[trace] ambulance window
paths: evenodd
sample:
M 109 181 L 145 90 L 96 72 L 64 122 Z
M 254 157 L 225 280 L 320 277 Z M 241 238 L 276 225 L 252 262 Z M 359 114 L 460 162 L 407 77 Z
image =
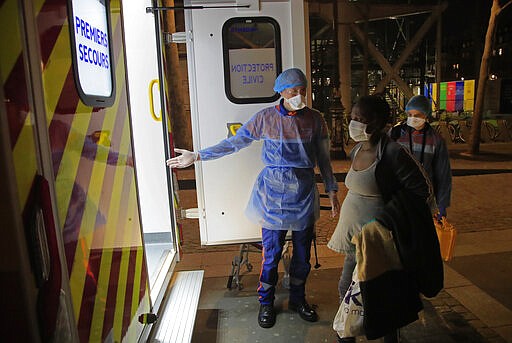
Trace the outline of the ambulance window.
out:
M 224 23 L 222 31 L 223 39 L 224 70 L 226 95 L 230 101 L 238 104 L 272 102 L 279 98 L 279 94 L 273 91 L 274 80 L 281 71 L 281 50 L 279 25 L 274 19 L 267 17 L 241 17 L 231 19 Z
M 70 32 L 75 84 L 81 100 L 88 106 L 107 107 L 113 104 L 115 96 L 115 84 L 112 48 L 109 0 L 68 0 Z

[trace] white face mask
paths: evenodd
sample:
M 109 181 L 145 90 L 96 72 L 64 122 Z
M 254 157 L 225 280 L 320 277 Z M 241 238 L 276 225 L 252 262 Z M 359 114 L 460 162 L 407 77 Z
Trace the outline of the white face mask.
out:
M 422 128 L 426 121 L 426 119 L 425 118 L 415 117 L 408 117 L 407 120 L 407 125 L 418 130 L 418 129 Z
M 285 100 L 288 104 L 292 110 L 296 111 L 302 109 L 306 106 L 305 102 L 305 98 L 303 95 L 299 94 L 291 98 Z
M 370 137 L 370 135 L 366 133 L 367 124 L 362 123 L 354 120 L 351 120 L 348 128 L 350 137 L 356 142 L 368 141 Z

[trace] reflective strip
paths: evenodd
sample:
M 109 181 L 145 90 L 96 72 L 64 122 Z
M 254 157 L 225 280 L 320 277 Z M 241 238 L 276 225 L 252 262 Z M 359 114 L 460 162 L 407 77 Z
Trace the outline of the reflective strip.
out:
M 70 46 L 70 42 L 68 26 L 64 25 L 61 29 L 54 46 L 51 54 L 44 68 L 42 76 L 44 86 L 47 121 L 49 126 L 56 111 L 59 100 L 64 89 L 64 84 L 70 72 L 72 77 Z M 77 108 L 76 113 L 80 113 Z
M 46 14 L 67 9 L 65 0 L 53 1 L 35 0 L 34 9 L 38 14 L 37 23 L 41 44 L 44 95 L 56 185 L 57 213 L 63 223 L 66 253 L 68 261 L 72 302 L 81 341 L 102 341 L 114 331 L 115 341 L 122 341 L 131 322 L 138 322 L 134 316 L 144 295 L 144 307 L 149 311 L 149 301 L 138 210 L 135 180 L 131 167 L 127 169 L 125 157 L 117 158 L 113 153 L 118 152 L 120 156 L 126 156 L 131 151 L 131 134 L 128 116 L 124 59 L 118 0 L 111 2 L 112 14 L 113 46 L 116 70 L 115 74 L 118 93 L 113 107 L 101 110 L 85 106 L 79 99 L 75 89 L 71 58 L 68 20 L 65 15 L 52 20 L 52 29 L 48 31 Z M 32 180 L 36 169 L 34 138 L 27 115 L 24 125 L 17 123 L 20 133 L 14 149 L 20 157 L 17 168 L 31 175 L 22 178 Z M 97 130 L 111 133 L 113 147 L 87 145 L 86 135 Z M 20 60 L 21 51 L 15 54 L 11 48 L 13 69 Z M 6 0 L 1 7 L 0 20 L 8 3 L 18 5 L 16 0 Z M 3 53 L 0 62 L 5 63 L 8 59 Z M 138 323 L 132 328 L 136 332 L 141 329 Z M 32 155 L 25 152 L 29 149 L 32 141 Z M 28 158 L 34 166 L 26 165 Z
M 101 248 L 101 245 L 93 246 L 93 240 L 96 222 L 91 221 L 90 218 L 95 218 L 98 211 L 97 205 L 93 206 L 89 204 L 99 204 L 101 195 L 111 196 L 114 200 L 112 205 L 118 210 L 120 203 L 120 192 L 116 191 L 119 182 L 115 182 L 119 177 L 108 183 L 103 182 L 107 165 L 108 155 L 109 151 L 106 149 L 97 149 L 96 156 L 93 165 L 87 192 L 87 203 L 83 215 L 78 236 L 79 241 L 85 241 L 86 251 L 79 251 L 82 249 L 76 249 L 72 264 L 73 266 L 70 278 L 71 283 L 76 286 L 71 292 L 73 296 L 74 309 L 77 320 L 80 317 L 83 292 L 86 280 L 86 271 L 84 268 L 89 262 L 90 249 Z M 123 116 L 120 117 L 110 114 L 113 111 L 117 110 L 119 97 L 118 95 L 113 106 L 105 115 L 105 121 L 102 127 L 113 132 L 114 126 L 114 120 L 118 118 L 123 120 Z M 113 208 L 108 208 L 108 214 L 105 225 L 100 229 L 104 232 L 106 228 L 111 228 L 107 231 L 113 231 L 116 226 L 112 226 L 111 212 Z M 91 163 L 88 160 L 83 163 Z M 63 164 L 65 160 L 63 157 Z
M 260 281 L 261 279 L 263 271 L 263 268 L 265 260 L 265 248 L 262 243 L 262 251 L 261 253 L 262 257 L 262 261 L 260 269 L 259 278 Z M 261 289 L 259 288 L 262 287 L 262 283 L 260 282 L 260 284 L 257 289 L 257 291 Z M 261 297 L 262 296 L 258 297 L 261 298 Z
M 130 324 L 132 315 L 131 308 L 134 300 L 130 297 L 125 299 L 124 313 L 122 323 L 123 326 L 121 335 L 124 336 L 128 327 Z M 135 268 L 137 256 L 137 251 L 132 249 L 130 252 L 129 261 L 128 275 L 128 279 L 130 279 L 130 275 L 134 275 L 136 272 Z M 135 286 L 132 282 L 127 284 L 126 293 L 132 295 L 135 290 Z
M 54 169 L 60 169 L 60 164 L 65 157 L 63 153 L 60 159 L 57 155 L 56 157 L 55 151 L 64 150 L 66 149 L 58 146 L 63 143 L 57 141 L 57 137 L 56 136 L 60 134 L 53 132 L 60 129 L 54 129 L 54 126 L 59 126 L 58 122 L 66 121 L 70 121 L 71 116 L 62 116 L 56 119 L 50 126 L 50 135 L 54 138 L 52 141 L 52 149 L 54 152 Z M 70 70 L 65 80 L 64 87 L 62 91 L 61 98 L 66 96 L 66 87 L 75 87 L 73 78 L 72 71 Z M 124 83 L 124 70 L 122 60 L 122 55 L 119 62 L 122 66 L 117 65 L 116 75 L 116 79 L 117 83 Z M 73 264 L 74 259 L 73 258 L 75 253 L 74 248 L 76 247 L 72 246 L 70 247 L 66 247 L 69 273 L 71 274 L 71 267 Z M 125 97 L 118 96 L 115 100 L 113 107 L 108 110 L 115 114 L 119 104 L 119 99 L 125 99 Z M 67 240 L 71 245 L 78 240 L 78 228 L 76 234 L 76 235 Z M 59 99 L 59 103 L 56 110 L 59 111 L 59 107 L 62 106 L 64 111 L 67 110 L 66 104 L 60 105 L 62 99 Z M 90 172 L 86 171 L 84 173 L 81 169 L 81 174 L 90 175 Z M 69 203 L 73 203 L 73 195 L 72 193 L 70 198 Z M 61 136 L 65 137 L 67 133 L 60 133 Z M 76 92 L 73 88 L 73 94 L 77 97 Z M 93 117 L 97 117 L 99 113 L 95 113 Z M 72 100 L 78 102 L 78 98 Z M 126 112 L 126 108 L 123 113 L 123 117 Z M 106 113 L 102 113 L 103 119 Z M 67 217 L 71 214 L 67 213 Z M 103 127 L 102 130 L 106 130 Z M 109 132 L 113 132 L 110 129 Z M 124 105 L 126 103 L 123 101 Z M 88 132 L 89 130 L 85 131 Z
M 128 274 L 131 248 L 123 248 L 122 251 L 118 283 L 118 287 L 115 299 L 116 306 L 113 321 L 110 325 L 113 325 L 113 336 L 115 341 L 121 342 L 123 325 L 123 319 L 127 287 Z M 127 220 L 131 218 L 125 218 L 129 227 L 125 232 L 134 233 L 134 221 Z M 136 202 L 130 199 L 129 205 L 129 213 L 136 213 Z M 140 273 L 136 273 L 133 282 L 136 289 L 140 282 Z M 131 194 L 133 198 L 135 185 L 132 184 Z M 135 299 L 135 294 L 131 294 L 130 296 Z M 142 270 L 136 267 L 135 270 Z
M 265 283 L 260 281 L 260 288 L 259 286 L 258 290 L 262 289 L 266 291 L 267 290 L 273 287 L 273 285 Z
M 24 210 L 37 168 L 36 152 L 34 138 L 34 129 L 29 108 L 27 93 L 27 75 L 23 61 L 21 28 L 19 20 L 20 16 L 18 2 L 14 0 L 5 0 L 0 7 L 0 21 L 5 29 L 0 31 L 0 39 L 3 48 L 0 56 L 1 86 L 4 90 L 6 101 L 9 140 L 10 140 L 20 209 Z
M 137 342 L 139 338 L 140 330 L 140 323 L 139 323 L 137 318 L 132 318 L 132 320 L 125 335 L 124 334 L 123 341 L 126 342 Z M 149 292 L 146 291 L 143 296 L 144 297 L 141 297 L 139 302 L 145 304 L 149 304 Z M 149 306 L 145 306 L 147 307 L 140 309 L 139 313 L 149 312 Z
M 53 52 L 57 40 L 62 31 L 68 31 L 68 27 L 69 25 L 65 13 L 61 13 L 64 9 L 59 7 L 58 1 L 52 0 L 45 3 L 41 9 L 41 15 L 38 15 L 37 20 L 37 27 L 39 32 L 40 40 L 43 44 L 40 45 L 41 64 L 46 65 L 51 55 L 56 56 Z M 62 52 L 65 54 L 57 56 L 62 59 L 60 60 L 68 59 L 71 54 L 71 50 L 70 49 Z M 51 26 L 47 25 L 51 19 Z M 61 5 L 65 5 L 63 2 Z
M 131 310 L 132 315 L 136 313 L 140 303 L 144 297 L 148 296 L 149 287 L 148 282 L 148 272 L 144 263 L 144 250 L 141 245 L 137 250 L 136 262 L 135 271 L 143 271 L 140 273 L 135 273 L 134 285 L 141 285 L 138 287 L 133 289 L 132 299 L 133 299 Z M 150 311 L 150 308 L 146 306 L 146 311 Z
M 102 341 L 103 326 L 108 288 L 110 281 L 110 273 L 112 266 L 112 258 L 113 250 L 118 246 L 124 246 L 125 242 L 116 243 L 116 232 L 127 230 L 124 226 L 127 216 L 126 208 L 130 198 L 130 188 L 126 189 L 126 184 L 131 184 L 133 177 L 133 173 L 126 168 L 122 163 L 123 159 L 118 159 L 117 163 L 117 167 L 115 171 L 114 186 L 112 190 L 112 197 L 108 208 L 108 218 L 105 227 L 110 229 L 103 234 L 99 232 L 95 235 L 93 250 L 96 246 L 100 249 L 103 248 L 99 270 L 94 306 L 92 317 L 89 341 L 95 342 Z M 124 148 L 123 140 L 129 137 L 129 131 L 128 120 L 124 120 L 124 124 L 121 147 Z M 128 149 L 119 150 L 119 154 L 125 155 L 128 153 Z M 118 283 L 117 276 L 112 282 Z M 117 115 L 123 117 L 121 113 L 117 113 Z M 111 117 L 107 114 L 106 117 Z
M 0 40 L 3 46 L 2 51 L 0 54 L 0 66 L 2 69 L 2 74 L 6 77 L 11 74 L 13 68 L 17 60 L 22 53 L 22 40 L 20 30 L 19 14 L 18 1 L 14 0 L 6 0 L 0 9 L 0 21 L 2 24 L 2 30 L 0 30 Z
M 135 248 L 129 244 L 125 244 L 121 250 L 117 250 L 114 255 L 112 261 L 112 268 L 110 272 L 111 279 L 107 299 L 107 307 L 110 306 L 116 310 L 103 318 L 103 337 L 106 337 L 112 330 L 114 341 L 121 341 L 122 326 L 125 307 L 126 291 L 128 280 L 135 279 L 134 276 L 130 276 L 128 272 L 130 265 L 130 251 Z M 117 230 L 116 239 L 127 243 L 138 229 L 134 226 L 135 222 L 128 215 L 121 219 L 126 223 L 123 228 Z M 137 213 L 134 203 L 136 207 L 135 194 L 135 186 L 133 182 L 128 197 L 127 213 Z M 134 280 L 133 284 L 137 287 L 138 283 Z M 142 249 L 142 245 L 138 248 Z
M 24 209 L 37 169 L 35 144 L 34 140 L 33 127 L 30 114 L 26 116 L 25 122 L 12 152 L 17 185 L 20 209 Z
M 73 120 L 71 126 L 69 135 L 67 139 L 63 153 L 62 160 L 58 170 L 56 179 L 57 205 L 59 218 L 64 219 L 69 208 L 72 189 L 71 185 L 75 182 L 76 177 L 87 130 L 92 113 L 92 108 L 86 106 L 80 102 L 76 110 L 77 114 L 73 116 Z
M 14 47 L 12 51 L 10 48 L 5 49 L 7 54 L 11 55 L 18 54 L 13 59 L 0 60 L 0 70 L 2 70 L 3 83 L 6 111 L 7 109 L 7 119 L 9 130 L 9 136 L 11 148 L 15 146 L 25 123 L 25 121 L 30 111 L 28 92 L 28 74 L 25 68 L 25 63 L 22 52 L 18 47 Z M 15 27 L 12 36 L 20 40 L 23 39 L 20 34 L 19 27 Z M 17 11 L 9 14 L 16 18 L 20 15 Z M 6 38 L 1 35 L 0 39 Z M 5 32 L 9 32 L 9 30 L 4 30 Z M 0 55 L 4 53 L 3 49 Z
M 77 239 L 85 244 L 86 250 L 76 249 L 72 263 L 72 270 L 70 278 L 71 283 L 75 285 L 71 290 L 74 306 L 75 317 L 78 321 L 81 310 L 82 298 L 86 280 L 86 271 L 85 266 L 88 265 L 90 250 L 94 248 L 92 244 L 96 223 L 91 221 L 90 218 L 96 218 L 96 214 L 98 210 L 97 206 L 86 206 L 83 215 Z M 87 191 L 87 204 L 99 204 L 102 194 L 110 196 L 116 200 L 114 205 L 119 207 L 119 194 L 115 192 L 115 180 L 110 183 L 104 184 L 103 180 L 105 176 L 109 151 L 106 149 L 98 149 L 93 164 L 90 180 Z M 109 109 L 105 115 L 105 121 L 102 128 L 114 133 L 114 121 L 117 119 L 124 119 L 123 114 L 112 115 L 118 108 L 120 96 L 117 96 L 113 107 Z M 103 231 L 111 226 L 112 219 L 107 217 L 107 222 L 104 224 Z M 122 72 L 116 72 L 118 76 Z M 112 229 L 106 231 L 114 231 L 113 227 Z M 110 213 L 111 209 L 109 209 L 109 217 Z
M 297 279 L 299 278 L 290 277 L 290 284 L 297 285 L 301 285 L 305 283 L 305 280 Z
M 128 269 L 129 267 L 130 248 L 123 248 L 122 250 L 121 257 L 118 284 L 117 292 L 114 300 L 116 305 L 114 314 L 113 323 L 111 323 L 113 326 L 113 335 L 114 341 L 120 342 L 121 340 L 123 317 L 125 305 L 126 293 L 126 282 L 122 282 L 127 280 Z
M 46 0 L 33 0 L 33 8 L 35 13 L 39 13 L 41 11 L 43 4 L 44 6 L 45 1 Z

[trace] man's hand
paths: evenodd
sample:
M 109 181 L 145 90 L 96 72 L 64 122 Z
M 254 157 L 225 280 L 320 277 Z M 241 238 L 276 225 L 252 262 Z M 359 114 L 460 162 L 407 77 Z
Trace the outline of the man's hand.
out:
M 176 153 L 180 153 L 182 155 L 167 160 L 166 163 L 168 167 L 173 168 L 185 168 L 193 164 L 198 158 L 199 154 L 196 152 L 192 152 L 187 150 L 175 148 L 174 150 Z
M 340 204 L 337 197 L 337 192 L 335 191 L 329 191 L 328 194 L 330 200 L 331 206 L 331 217 L 336 217 L 336 216 L 339 212 L 340 208 Z

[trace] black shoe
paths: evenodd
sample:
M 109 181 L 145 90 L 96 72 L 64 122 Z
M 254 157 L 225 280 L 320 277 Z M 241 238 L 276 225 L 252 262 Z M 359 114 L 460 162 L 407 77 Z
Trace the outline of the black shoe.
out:
M 275 311 L 273 305 L 260 305 L 260 307 L 258 317 L 258 324 L 263 328 L 270 328 L 274 326 L 276 320 L 276 316 Z
M 350 337 L 340 338 L 339 336 L 335 336 L 337 337 L 337 343 L 355 343 L 356 341 L 355 337 Z
M 315 310 L 310 307 L 308 303 L 304 301 L 303 303 L 298 304 L 291 302 L 289 304 L 289 309 L 298 313 L 303 320 L 311 322 L 315 322 L 318 321 L 318 316 Z

